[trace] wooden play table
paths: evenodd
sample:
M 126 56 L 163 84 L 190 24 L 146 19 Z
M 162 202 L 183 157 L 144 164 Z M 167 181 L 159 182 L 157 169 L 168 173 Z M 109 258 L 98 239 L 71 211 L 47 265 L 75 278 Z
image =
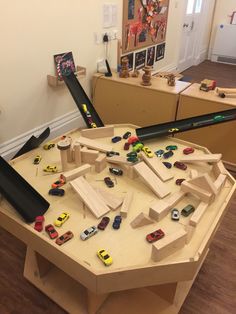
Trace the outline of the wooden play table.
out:
M 197 227 L 190 242 L 181 249 L 158 262 L 154 262 L 151 258 L 152 245 L 145 240 L 145 236 L 149 233 L 160 228 L 168 235 L 176 231 L 181 230 L 188 224 L 190 218 L 181 216 L 180 222 L 172 221 L 169 215 L 157 222 L 135 229 L 130 226 L 130 222 L 141 212 L 148 214 L 150 203 L 159 199 L 144 183 L 140 178 L 130 179 L 125 174 L 121 177 L 114 177 L 115 187 L 108 191 L 121 198 L 131 189 L 134 193 L 134 198 L 127 217 L 123 219 L 120 230 L 114 230 L 111 225 L 115 215 L 119 214 L 119 210 L 109 212 L 107 215 L 111 218 L 111 222 L 105 231 L 99 231 L 98 234 L 85 241 L 80 240 L 79 234 L 87 228 L 99 222 L 84 205 L 68 183 L 64 187 L 66 192 L 64 197 L 56 197 L 48 195 L 48 191 L 52 183 L 58 179 L 59 174 L 46 174 L 43 170 L 44 166 L 50 164 L 57 165 L 60 171 L 60 151 L 56 148 L 46 151 L 42 147 L 11 161 L 11 165 L 44 197 L 52 204 L 45 215 L 45 224 L 53 223 L 58 216 L 64 211 L 70 212 L 70 217 L 58 231 L 60 235 L 69 230 L 74 233 L 74 238 L 62 246 L 58 246 L 54 240 L 50 240 L 45 231 L 40 233 L 34 230 L 33 225 L 25 223 L 19 215 L 7 201 L 1 198 L 0 209 L 0 222 L 1 226 L 27 244 L 27 252 L 25 262 L 24 275 L 29 281 L 63 308 L 70 313 L 82 314 L 91 313 L 116 314 L 120 313 L 151 314 L 178 313 L 197 274 L 207 254 L 210 244 L 227 208 L 235 190 L 235 180 L 226 172 L 227 179 L 223 188 L 214 201 L 209 207 Z M 208 163 L 190 164 L 186 171 L 178 169 L 169 169 L 174 178 L 165 183 L 170 189 L 172 194 L 181 188 L 174 183 L 177 178 L 188 178 L 191 169 L 195 169 L 200 173 L 208 173 L 213 176 L 212 165 Z M 163 138 L 145 142 L 152 150 L 163 149 L 168 145 L 174 144 L 178 145 L 178 149 L 168 161 L 173 162 L 183 156 L 182 150 L 190 144 L 174 138 Z M 94 169 L 86 175 L 86 179 L 94 186 L 108 190 L 103 181 L 104 176 L 111 176 L 107 167 L 100 173 L 95 173 Z M 106 249 L 111 255 L 114 261 L 111 266 L 105 267 L 97 257 L 96 252 L 102 248 Z M 187 196 L 175 206 L 180 209 L 190 203 L 196 206 L 200 202 L 192 196 Z M 127 130 L 135 134 L 133 125 L 116 125 L 115 130 L 115 135 L 123 135 Z M 127 152 L 123 150 L 124 140 L 113 145 L 113 149 L 125 156 Z M 209 154 L 208 150 L 196 145 L 192 145 L 199 154 Z M 42 162 L 38 165 L 34 165 L 33 160 L 36 154 L 42 154 Z M 70 133 L 71 139 L 77 139 L 81 131 L 75 130 Z M 96 141 L 111 145 L 111 138 L 103 138 Z M 76 166 L 72 163 L 68 165 L 72 168 Z

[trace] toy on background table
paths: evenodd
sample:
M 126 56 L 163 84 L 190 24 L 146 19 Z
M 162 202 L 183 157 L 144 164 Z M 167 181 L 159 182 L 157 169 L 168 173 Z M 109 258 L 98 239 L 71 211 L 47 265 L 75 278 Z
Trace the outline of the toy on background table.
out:
M 169 74 L 166 76 L 167 80 L 167 84 L 170 86 L 175 86 L 176 82 L 175 81 L 175 75 L 173 74 Z
M 83 241 L 88 239 L 94 235 L 98 232 L 98 230 L 96 226 L 92 226 L 83 231 L 80 235 L 81 240 L 83 240 Z
M 44 220 L 44 216 L 38 216 L 35 218 L 35 222 L 34 229 L 38 231 L 39 232 L 41 232 L 43 229 L 43 223 L 45 219 Z
M 60 227 L 67 221 L 65 220 L 68 220 L 70 216 L 69 213 L 65 212 L 63 212 L 56 220 L 54 223 L 55 226 Z
M 48 224 L 50 225 L 45 226 L 45 230 L 48 234 L 51 239 L 54 239 L 58 237 L 58 232 L 57 232 L 52 224 Z
M 112 257 L 103 249 L 102 249 L 98 251 L 97 254 L 97 255 L 104 264 L 106 266 L 108 266 L 112 264 L 113 262 Z
M 121 69 L 119 73 L 119 77 L 122 78 L 128 78 L 129 76 L 129 59 L 127 57 L 123 57 L 121 60 Z
M 216 81 L 214 80 L 203 79 L 205 80 L 201 81 L 200 90 L 207 92 L 210 90 L 214 90 L 216 86 Z
M 137 78 L 138 77 L 140 73 L 139 70 L 135 69 L 131 74 L 131 76 Z
M 144 74 L 142 76 L 142 80 L 141 85 L 146 86 L 150 86 L 152 85 L 151 80 L 151 75 L 152 67 L 148 66 L 146 66 L 142 69 L 144 72 Z
M 71 231 L 68 231 L 62 235 L 58 238 L 56 240 L 56 244 L 61 245 L 65 243 L 71 239 L 72 239 L 74 235 L 73 234 Z

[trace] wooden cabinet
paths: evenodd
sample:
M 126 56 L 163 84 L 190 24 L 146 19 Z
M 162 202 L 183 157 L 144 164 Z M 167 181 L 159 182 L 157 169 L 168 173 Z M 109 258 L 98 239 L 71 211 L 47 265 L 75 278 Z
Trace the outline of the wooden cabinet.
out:
M 210 126 L 195 130 L 189 131 L 176 135 L 176 137 L 199 144 L 208 148 L 212 153 L 222 153 L 223 159 L 226 163 L 228 168 L 234 169 L 236 165 L 236 152 L 234 140 L 234 136 L 236 135 L 236 121 L 233 121 Z M 204 92 L 199 89 L 200 85 L 198 84 L 193 84 L 181 93 L 178 111 L 177 115 L 177 119 L 182 119 L 214 112 L 233 109 L 236 108 L 236 98 L 225 98 L 223 99 L 216 95 L 215 91 Z
M 98 113 L 105 124 L 122 123 L 132 123 L 141 126 L 146 126 L 175 120 L 177 105 L 179 98 L 179 94 L 188 87 L 191 83 L 176 81 L 176 85 L 173 87 L 167 85 L 167 80 L 163 78 L 152 77 L 152 86 L 143 86 L 140 84 L 142 80 L 141 75 L 137 78 L 130 77 L 128 78 L 119 78 L 118 73 L 113 73 L 113 77 L 105 77 L 100 74 L 95 74 L 93 78 L 93 103 Z

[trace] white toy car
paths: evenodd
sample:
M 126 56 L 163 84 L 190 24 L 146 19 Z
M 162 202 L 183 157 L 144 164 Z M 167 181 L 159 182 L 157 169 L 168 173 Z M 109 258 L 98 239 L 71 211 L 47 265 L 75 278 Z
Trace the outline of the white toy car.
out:
M 95 226 L 93 226 L 85 230 L 80 234 L 80 238 L 83 240 L 86 240 L 97 233 L 98 231 L 97 227 Z
M 171 215 L 171 219 L 177 221 L 178 221 L 180 217 L 179 210 L 175 208 L 173 210 L 172 208 Z

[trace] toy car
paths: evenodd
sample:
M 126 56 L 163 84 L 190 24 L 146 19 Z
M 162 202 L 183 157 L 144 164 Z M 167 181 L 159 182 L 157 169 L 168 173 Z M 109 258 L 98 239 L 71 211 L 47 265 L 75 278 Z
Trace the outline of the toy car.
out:
M 152 243 L 164 237 L 165 234 L 164 233 L 161 229 L 159 229 L 151 233 L 146 236 L 146 240 L 150 243 Z
M 191 213 L 195 211 L 195 210 L 194 206 L 193 206 L 189 204 L 189 205 L 186 206 L 182 209 L 181 214 L 186 217 L 188 217 Z
M 128 161 L 134 163 L 138 161 L 139 159 L 137 157 L 131 156 L 132 157 L 128 157 L 127 160 Z
M 130 145 L 127 141 L 124 145 L 124 150 L 129 150 L 129 148 L 131 144 Z
M 200 90 L 202 90 L 208 92 L 210 90 L 214 90 L 216 86 L 216 82 L 215 80 L 203 79 L 205 80 L 201 81 Z
M 186 156 L 187 155 L 190 154 L 194 152 L 194 149 L 190 147 L 188 147 L 184 149 L 183 152 Z
M 179 212 L 179 210 L 175 208 L 171 210 L 171 219 L 177 221 L 178 221 L 180 217 Z
M 97 233 L 98 231 L 97 227 L 95 226 L 91 226 L 93 227 L 90 227 L 82 232 L 80 235 L 80 237 L 82 240 L 86 240 Z
M 55 144 L 50 142 L 48 143 L 46 143 L 43 147 L 43 149 L 48 150 L 56 146 L 55 145 Z
M 179 185 L 183 184 L 181 183 L 187 179 L 181 178 L 177 179 L 176 178 L 175 184 L 181 186 Z
M 163 162 L 163 164 L 167 167 L 165 168 L 171 169 L 172 168 L 172 164 L 168 162 Z
M 179 148 L 175 145 L 170 145 L 166 147 L 166 150 L 176 150 Z
M 106 266 L 107 266 L 111 265 L 113 261 L 110 255 L 103 249 L 99 250 L 99 252 L 98 250 L 97 255 L 105 265 Z
M 43 170 L 45 172 L 57 172 L 58 171 L 56 166 L 51 166 L 50 165 L 46 166 Z
M 129 137 L 128 142 L 130 144 L 132 144 L 139 141 L 139 138 L 136 136 L 131 136 L 133 137 Z
M 148 156 L 146 157 L 152 158 L 154 155 L 152 151 L 146 146 L 143 146 L 142 151 L 144 151 L 144 153 Z
M 71 231 L 68 231 L 62 235 L 58 238 L 56 239 L 56 243 L 59 245 L 61 245 L 73 238 L 74 235 L 73 234 Z
M 111 179 L 110 177 L 105 177 L 104 180 L 105 183 L 109 188 L 114 187 L 114 183 Z
M 35 218 L 35 222 L 34 229 L 38 231 L 39 232 L 41 232 L 43 229 L 44 216 L 38 216 Z
M 123 171 L 121 169 L 110 167 L 112 168 L 109 168 L 110 173 L 114 174 L 115 175 L 119 176 L 123 175 Z
M 54 188 L 50 189 L 48 193 L 51 195 L 58 196 L 64 196 L 65 192 L 65 191 L 66 190 L 57 188 Z
M 58 233 L 55 229 L 52 224 L 48 224 L 50 225 L 45 226 L 45 230 L 48 234 L 51 239 L 54 239 L 58 237 Z
M 133 143 L 133 152 L 140 152 L 138 151 L 142 150 L 143 146 L 144 147 L 143 143 L 139 142 L 137 142 L 136 144 L 135 142 L 135 146 Z
M 161 150 L 157 150 L 155 153 L 157 157 L 161 157 L 164 153 L 164 150 L 160 149 Z
M 114 221 L 112 227 L 113 225 L 113 229 L 119 229 L 120 227 L 120 225 L 122 221 L 122 217 L 120 215 L 116 215 L 118 216 L 115 216 Z
M 187 169 L 187 165 L 184 164 L 184 163 L 177 161 L 174 163 L 174 165 L 175 167 L 182 170 L 186 170 Z
M 168 130 L 169 133 L 178 132 L 180 130 L 177 128 L 172 128 Z
M 128 131 L 123 135 L 123 139 L 127 139 L 131 136 L 131 132 Z
M 174 154 L 172 150 L 169 151 L 164 153 L 162 156 L 164 159 L 167 159 L 173 156 Z
M 42 159 L 43 158 L 39 155 L 35 155 L 37 156 L 35 157 L 33 163 L 35 164 L 39 164 Z
M 113 137 L 111 141 L 114 143 L 116 143 L 120 141 L 121 141 L 122 138 L 120 136 L 116 136 L 114 137 Z
M 131 152 L 126 154 L 127 157 L 137 157 L 137 152 L 132 152 L 134 151 Z
M 106 216 L 104 217 L 103 217 L 101 221 L 98 225 L 99 226 L 97 226 L 99 230 L 105 230 L 105 229 L 109 223 L 110 222 L 110 218 Z
M 64 222 L 65 224 L 65 222 L 69 217 L 70 216 L 69 213 L 65 212 L 63 212 L 57 219 L 54 223 L 55 226 L 60 227 Z
M 60 176 L 59 180 L 56 181 L 52 184 L 52 188 L 57 188 L 63 186 L 65 184 L 65 180 L 61 177 Z
M 110 151 L 106 153 L 106 154 L 107 157 L 111 157 L 115 155 L 120 155 L 120 153 L 118 152 L 112 151 Z

